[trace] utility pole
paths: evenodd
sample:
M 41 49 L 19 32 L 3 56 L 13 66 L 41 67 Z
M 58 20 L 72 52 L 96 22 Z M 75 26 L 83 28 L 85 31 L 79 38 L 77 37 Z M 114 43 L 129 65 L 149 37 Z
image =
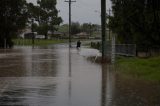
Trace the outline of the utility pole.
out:
M 70 0 L 68 1 L 64 1 L 69 3 L 69 47 L 71 47 L 71 3 L 73 2 L 77 2 L 75 1 Z
M 106 0 L 101 0 L 101 22 L 102 36 L 102 60 L 103 62 L 105 58 L 103 57 L 105 57 L 105 53 L 104 48 L 105 50 L 104 46 L 105 48 L 106 34 Z
M 90 23 L 89 25 L 90 29 L 89 27 L 90 31 L 89 29 L 90 34 L 90 38 L 92 34 L 91 35 L 92 31 L 92 24 Z
M 110 24 L 109 22 L 108 25 L 109 27 L 108 26 L 109 32 L 109 36 L 108 34 L 109 37 L 109 41 L 111 38 L 111 32 L 109 26 L 110 28 Z M 109 21 L 110 22 L 111 11 L 113 10 L 109 9 L 108 12 L 109 10 Z
M 31 22 L 32 26 L 31 24 L 32 37 L 32 44 L 34 47 L 35 42 L 35 38 L 33 26 L 34 22 L 34 19 L 32 19 Z

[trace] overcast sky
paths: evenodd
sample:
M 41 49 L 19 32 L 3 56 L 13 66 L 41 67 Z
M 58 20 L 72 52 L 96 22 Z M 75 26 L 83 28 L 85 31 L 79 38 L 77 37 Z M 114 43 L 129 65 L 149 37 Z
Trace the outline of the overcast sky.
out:
M 100 24 L 101 23 L 100 18 L 100 6 L 101 0 L 76 0 L 76 2 L 73 2 L 72 5 L 72 20 L 73 22 L 88 23 Z M 57 9 L 60 10 L 59 16 L 61 16 L 63 20 L 63 23 L 68 23 L 68 16 L 69 12 L 68 9 L 69 11 L 68 3 L 63 1 L 66 1 L 64 0 L 57 0 Z M 111 6 L 110 0 L 106 0 L 106 4 L 107 4 L 106 6 L 107 10 L 112 7 Z M 37 0 L 28 0 L 26 1 L 36 3 Z

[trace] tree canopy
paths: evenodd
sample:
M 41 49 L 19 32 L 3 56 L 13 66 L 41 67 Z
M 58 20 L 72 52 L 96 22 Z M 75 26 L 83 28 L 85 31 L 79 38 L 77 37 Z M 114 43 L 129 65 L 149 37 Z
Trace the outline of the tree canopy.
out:
M 38 26 L 39 25 L 37 29 L 38 33 L 41 34 L 45 35 L 46 39 L 47 37 L 48 30 L 49 31 L 55 32 L 53 31 L 57 30 L 55 26 L 60 24 L 62 21 L 61 17 L 58 16 L 58 10 L 56 8 L 57 1 L 55 0 L 37 0 L 37 4 L 39 5 L 36 6 L 31 3 L 28 6 L 29 10 L 28 8 L 31 17 L 35 19 L 36 22 L 38 22 Z
M 0 0 L 0 12 L 1 10 L 0 15 L 0 48 L 9 47 L 11 47 L 13 44 L 11 40 L 11 38 L 14 34 L 18 32 L 18 30 L 23 29 L 25 27 L 27 19 L 27 10 L 26 1 L 24 0 Z
M 72 22 L 71 29 L 71 34 L 76 34 L 81 32 L 85 32 L 91 36 L 94 31 L 98 31 L 97 30 L 99 26 L 99 25 L 89 23 L 85 23 L 81 24 L 78 22 Z
M 22 31 L 27 25 L 29 23 L 33 22 L 33 19 L 35 23 L 32 23 L 33 31 L 37 31 L 41 34 L 46 35 L 46 39 L 47 38 L 47 34 L 49 30 L 53 32 L 56 28 L 55 26 L 60 24 L 62 21 L 61 17 L 58 17 L 58 11 L 56 8 L 57 1 L 55 0 L 37 0 L 37 4 L 39 5 L 35 5 L 31 3 L 27 3 L 26 0 L 0 0 L 0 48 L 7 48 L 12 46 L 13 44 L 11 38 L 12 40 L 13 35 L 17 35 L 17 32 Z
M 113 5 L 112 8 L 114 16 L 110 17 L 110 27 L 113 31 L 114 32 L 118 34 L 118 38 L 121 43 L 135 43 L 139 46 L 137 47 L 146 47 L 148 48 L 154 46 L 160 46 L 160 30 L 159 32 L 160 24 L 160 4 L 159 0 L 111 0 Z

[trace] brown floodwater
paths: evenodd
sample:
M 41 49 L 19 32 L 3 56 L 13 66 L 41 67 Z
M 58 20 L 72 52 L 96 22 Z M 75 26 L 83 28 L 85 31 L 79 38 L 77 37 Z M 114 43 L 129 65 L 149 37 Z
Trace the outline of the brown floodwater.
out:
M 132 79 L 128 79 L 116 74 L 116 69 L 113 65 L 105 64 L 101 65 L 93 62 L 87 59 L 90 56 L 95 56 L 99 53 L 97 50 L 83 47 L 78 50 L 74 48 L 69 49 L 68 46 L 62 44 L 60 45 L 55 45 L 36 47 L 21 47 L 23 46 L 16 47 L 10 50 L 0 50 L 0 105 L 15 106 L 160 106 L 160 83 L 149 82 Z

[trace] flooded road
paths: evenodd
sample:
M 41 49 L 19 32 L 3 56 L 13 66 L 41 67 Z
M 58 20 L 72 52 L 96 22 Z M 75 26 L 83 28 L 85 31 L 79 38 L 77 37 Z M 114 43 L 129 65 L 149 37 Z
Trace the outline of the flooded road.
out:
M 86 59 L 89 56 L 94 56 L 99 53 L 97 50 L 88 48 L 81 48 L 79 51 L 75 48 L 68 49 L 68 47 L 64 45 L 52 45 L 54 46 L 42 47 L 16 47 L 11 50 L 0 50 L 0 105 L 17 106 L 160 106 L 160 84 L 136 81 L 131 79 L 126 79 L 119 76 L 115 73 L 115 69 L 113 66 L 104 64 L 104 65 L 97 64 Z

